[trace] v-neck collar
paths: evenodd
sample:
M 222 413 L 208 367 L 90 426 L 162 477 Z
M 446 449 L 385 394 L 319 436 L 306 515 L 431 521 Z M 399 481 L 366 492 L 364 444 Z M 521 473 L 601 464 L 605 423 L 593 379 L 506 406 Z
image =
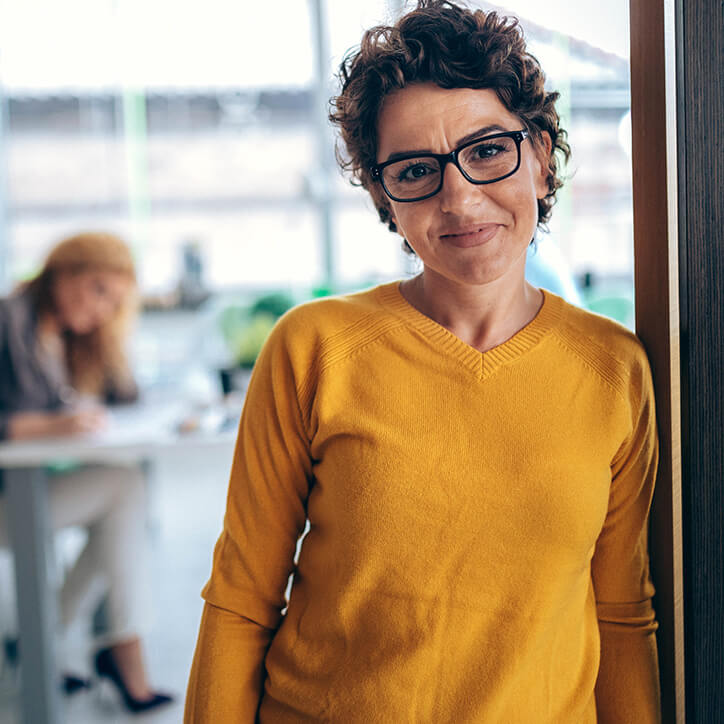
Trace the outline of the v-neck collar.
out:
M 557 325 L 563 310 L 563 299 L 542 288 L 543 303 L 535 317 L 526 325 L 506 341 L 489 350 L 482 352 L 469 345 L 446 328 L 421 312 L 409 303 L 400 291 L 400 281 L 382 285 L 378 289 L 381 303 L 388 309 L 402 318 L 418 330 L 435 346 L 443 352 L 455 357 L 481 380 L 485 379 L 495 373 L 500 367 L 517 359 L 533 348 Z

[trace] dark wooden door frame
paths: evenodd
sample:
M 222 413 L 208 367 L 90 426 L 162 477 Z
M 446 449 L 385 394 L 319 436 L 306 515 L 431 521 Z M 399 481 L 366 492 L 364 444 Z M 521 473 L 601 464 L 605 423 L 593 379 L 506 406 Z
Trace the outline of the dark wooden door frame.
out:
M 660 623 L 659 640 L 664 722 L 724 722 L 724 419 L 724 127 L 724 2 L 718 0 L 630 0 L 636 310 L 637 330 L 648 350 L 655 379 L 661 447 L 661 461 L 651 524 L 652 569 L 657 587 L 656 607 Z
M 720 0 L 676 0 L 677 48 L 678 182 L 681 346 L 682 494 L 686 715 L 689 722 L 724 722 L 724 458 L 724 2 Z

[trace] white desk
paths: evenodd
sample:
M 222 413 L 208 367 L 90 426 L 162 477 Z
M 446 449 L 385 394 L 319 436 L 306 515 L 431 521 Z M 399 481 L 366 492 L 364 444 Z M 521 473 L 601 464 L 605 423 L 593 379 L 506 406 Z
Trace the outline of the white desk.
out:
M 216 431 L 224 413 L 208 413 L 197 432 L 181 435 L 176 430 L 176 425 L 183 416 L 184 406 L 180 404 L 148 405 L 140 404 L 114 410 L 107 431 L 90 436 L 27 442 L 0 443 L 0 470 L 3 475 L 11 542 L 14 553 L 21 663 L 21 693 L 22 719 L 25 724 L 59 724 L 63 717 L 55 655 L 56 599 L 49 582 L 51 532 L 48 518 L 45 467 L 52 462 L 70 460 L 86 463 L 131 462 L 152 460 L 163 454 L 191 454 L 199 450 L 217 449 L 230 457 L 236 432 L 233 426 L 226 425 L 221 432 Z

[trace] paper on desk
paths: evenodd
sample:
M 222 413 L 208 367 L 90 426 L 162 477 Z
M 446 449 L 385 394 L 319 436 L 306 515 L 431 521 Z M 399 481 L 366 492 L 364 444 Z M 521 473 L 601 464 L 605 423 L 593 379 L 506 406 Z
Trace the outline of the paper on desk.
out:
M 175 426 L 183 412 L 183 405 L 176 403 L 171 403 L 147 405 L 141 403 L 123 407 L 113 408 L 109 410 L 107 427 L 92 435 L 92 439 L 100 443 L 111 442 L 115 445 L 140 442 L 146 442 L 166 438 L 173 435 Z

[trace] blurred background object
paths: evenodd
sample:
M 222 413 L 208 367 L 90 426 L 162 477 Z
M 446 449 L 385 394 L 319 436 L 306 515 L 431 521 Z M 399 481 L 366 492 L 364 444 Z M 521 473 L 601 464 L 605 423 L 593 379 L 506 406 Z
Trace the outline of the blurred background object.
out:
M 251 369 L 268 335 L 276 322 L 294 303 L 291 297 L 282 293 L 273 293 L 260 296 L 248 307 L 233 305 L 225 307 L 221 313 L 219 322 L 230 356 L 231 366 Z
M 208 294 L 290 288 L 300 300 L 311 287 L 346 290 L 397 277 L 414 268 L 397 241 L 377 220 L 364 194 L 351 187 L 334 166 L 326 100 L 334 93 L 333 70 L 346 49 L 358 39 L 360 29 L 402 9 L 399 1 L 272 3 L 253 8 L 218 0 L 208 5 L 74 0 L 61 8 L 42 0 L 0 7 L 0 291 L 34 271 L 51 242 L 78 228 L 107 228 L 132 240 L 147 306 L 186 307 L 201 303 Z M 569 176 L 551 223 L 551 234 L 578 286 L 588 274 L 594 285 L 613 285 L 632 298 L 632 256 L 629 92 L 626 3 L 616 2 L 605 10 L 566 13 L 569 2 L 557 3 L 555 30 L 549 26 L 549 12 L 528 1 L 500 11 L 520 15 L 531 49 L 549 70 L 549 86 L 562 92 L 561 106 L 574 151 Z

